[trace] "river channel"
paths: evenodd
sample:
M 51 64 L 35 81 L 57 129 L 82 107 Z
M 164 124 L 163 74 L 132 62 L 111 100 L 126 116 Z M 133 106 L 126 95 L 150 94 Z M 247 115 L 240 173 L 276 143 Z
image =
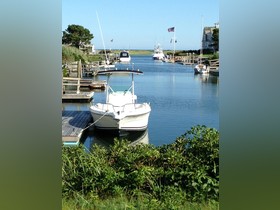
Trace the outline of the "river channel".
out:
M 172 143 L 175 139 L 183 134 L 192 127 L 196 125 L 205 125 L 219 130 L 219 77 L 208 75 L 194 75 L 192 66 L 154 61 L 151 56 L 132 56 L 132 62 L 134 65 L 134 69 L 140 69 L 145 74 L 134 77 L 135 85 L 135 93 L 138 97 L 137 102 L 149 102 L 152 110 L 149 119 L 148 130 L 141 132 L 125 132 L 119 133 L 103 131 L 98 131 L 93 128 L 88 129 L 82 137 L 82 141 L 89 150 L 92 144 L 97 144 L 108 145 L 112 143 L 114 138 L 118 136 L 124 137 L 135 143 L 140 142 L 152 144 L 156 146 Z M 95 91 L 93 101 L 88 103 L 62 103 L 63 110 L 88 110 L 92 104 L 105 101 L 105 91 Z M 107 78 L 99 78 L 103 80 Z

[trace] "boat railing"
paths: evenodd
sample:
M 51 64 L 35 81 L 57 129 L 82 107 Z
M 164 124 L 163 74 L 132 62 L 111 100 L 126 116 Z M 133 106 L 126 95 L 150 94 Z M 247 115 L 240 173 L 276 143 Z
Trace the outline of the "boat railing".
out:
M 114 92 L 112 93 L 116 92 L 111 88 L 112 87 L 108 85 L 108 92 Z

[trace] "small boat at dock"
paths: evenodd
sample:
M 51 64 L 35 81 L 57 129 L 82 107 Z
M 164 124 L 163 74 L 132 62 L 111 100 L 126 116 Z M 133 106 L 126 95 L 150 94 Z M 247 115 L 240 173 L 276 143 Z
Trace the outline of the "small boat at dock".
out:
M 161 47 L 160 48 L 160 44 L 157 44 L 154 49 L 153 58 L 155 60 L 164 60 L 165 58 L 165 56 Z
M 136 103 L 137 97 L 134 93 L 134 74 L 139 75 L 144 73 L 138 70 L 108 70 L 106 71 L 101 71 L 97 74 L 107 75 L 106 99 L 106 103 L 96 103 L 90 107 L 90 109 L 94 122 L 95 127 L 99 129 L 116 130 L 123 130 L 138 131 L 147 129 L 149 116 L 151 111 L 150 103 Z M 126 87 L 113 87 L 109 85 L 109 78 L 115 75 L 121 77 L 125 75 L 131 75 L 132 80 L 130 85 L 126 85 Z
M 194 68 L 194 74 L 208 74 L 209 73 L 209 69 L 204 64 L 200 63 L 201 64 L 197 64 Z

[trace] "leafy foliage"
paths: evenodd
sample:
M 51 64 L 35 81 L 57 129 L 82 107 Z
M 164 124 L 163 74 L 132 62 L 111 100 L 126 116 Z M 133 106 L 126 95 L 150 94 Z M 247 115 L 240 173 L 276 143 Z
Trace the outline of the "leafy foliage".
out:
M 94 37 L 90 32 L 90 31 L 82 26 L 73 24 L 72 25 L 68 25 L 68 27 L 64 32 L 63 30 L 62 44 L 68 44 L 73 46 L 77 48 L 82 44 L 90 44 L 91 39 L 95 38 Z
M 150 145 L 141 145 L 129 146 L 129 142 L 125 140 L 115 140 L 115 142 L 108 150 L 94 144 L 92 152 L 87 153 L 82 146 L 76 147 L 63 147 L 62 166 L 62 193 L 64 198 L 74 198 L 77 194 L 94 199 L 107 199 L 111 197 L 120 197 L 124 196 L 132 199 L 142 197 L 160 208 L 173 209 L 172 206 L 177 206 L 187 201 L 192 202 L 217 202 L 219 195 L 219 134 L 217 130 L 198 125 L 192 128 L 183 135 L 177 138 L 174 143 L 157 147 Z

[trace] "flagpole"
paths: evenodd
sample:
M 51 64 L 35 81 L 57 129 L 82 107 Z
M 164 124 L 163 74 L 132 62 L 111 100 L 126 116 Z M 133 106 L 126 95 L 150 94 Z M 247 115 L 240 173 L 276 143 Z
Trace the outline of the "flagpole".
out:
M 175 27 L 170 27 L 172 28 L 168 28 L 168 32 L 173 32 L 173 38 L 172 37 L 171 42 L 173 40 L 173 62 L 175 62 L 175 45 L 176 41 L 175 38 Z
M 173 62 L 175 62 L 175 31 L 174 29 L 173 36 Z

